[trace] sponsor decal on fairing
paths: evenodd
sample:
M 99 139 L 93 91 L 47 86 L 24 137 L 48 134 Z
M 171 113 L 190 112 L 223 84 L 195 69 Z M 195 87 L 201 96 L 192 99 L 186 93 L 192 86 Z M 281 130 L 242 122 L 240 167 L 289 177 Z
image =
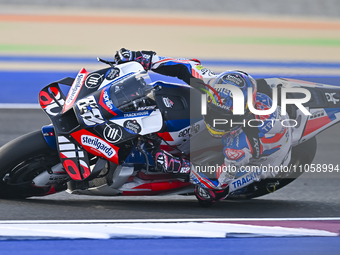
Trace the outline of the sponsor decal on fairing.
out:
M 43 90 L 39 92 L 39 101 L 41 106 L 45 111 L 48 115 L 55 116 L 58 114 L 61 109 L 60 110 L 60 106 L 63 106 L 65 102 L 61 95 L 61 94 L 58 88 L 53 86 L 50 86 L 49 89 L 54 96 L 54 98 L 50 96 L 50 94 Z M 57 103 L 56 101 L 57 99 Z
M 146 106 L 140 107 L 139 106 L 137 110 L 139 111 L 148 110 L 152 110 L 156 108 L 156 105 L 152 105 L 150 106 Z
M 104 157 L 109 160 L 117 164 L 118 164 L 118 154 L 119 147 L 117 147 L 111 144 L 108 144 L 106 141 L 90 132 L 84 129 L 78 131 L 71 134 L 71 136 L 75 138 L 83 147 L 85 150 L 94 155 Z
M 325 93 L 325 95 L 327 99 L 327 101 L 332 103 L 335 104 L 340 101 L 340 99 L 335 98 L 335 95 L 338 93 L 334 93 L 334 92 L 332 93 Z
M 151 111 L 144 111 L 140 112 L 135 112 L 125 113 L 124 116 L 125 118 L 138 117 L 147 116 L 151 114 L 153 112 Z
M 172 108 L 174 105 L 173 101 L 170 100 L 169 97 L 162 97 L 164 105 L 168 108 Z
M 118 125 L 112 124 L 106 124 L 106 126 L 103 131 L 103 136 L 105 139 L 107 141 L 111 143 L 115 143 L 119 142 L 122 138 L 123 137 L 123 133 L 121 129 Z
M 104 108 L 106 111 L 115 116 L 118 114 L 113 111 L 116 110 L 117 110 L 112 101 L 109 94 L 110 88 L 111 87 L 108 87 L 104 89 L 103 90 L 101 93 L 99 102 L 100 106 Z
M 308 117 L 310 118 L 308 119 L 314 119 L 323 117 L 327 115 L 326 111 L 323 109 L 311 109 L 310 111 L 312 115 Z
M 93 73 L 89 75 L 88 76 L 85 81 L 85 86 L 90 89 L 92 89 L 96 88 L 100 85 L 103 80 L 104 74 Z
M 198 124 L 194 124 L 189 127 L 184 129 L 179 132 L 178 137 L 191 137 L 191 136 L 196 134 L 198 133 L 200 129 L 200 125 Z
M 113 157 L 116 153 L 107 143 L 100 139 L 93 136 L 86 135 L 82 135 L 81 137 L 81 141 L 82 145 L 90 147 L 95 149 L 106 157 L 109 158 Z
M 121 71 L 117 68 L 112 68 L 110 69 L 106 72 L 105 77 L 108 80 L 112 80 L 118 77 L 120 72 Z
M 97 104 L 95 97 L 93 95 L 86 98 L 79 100 L 76 104 L 80 112 L 80 116 L 82 119 L 85 125 L 90 126 L 94 126 L 98 124 L 101 124 L 105 122 L 104 118 L 101 113 Z
M 88 74 L 85 69 L 82 69 L 78 74 L 74 81 L 72 86 L 69 92 L 64 106 L 64 111 L 62 112 L 66 112 L 74 103 L 81 89 L 87 74 Z
M 136 120 L 129 120 L 125 121 L 123 125 L 126 131 L 132 134 L 136 134 L 140 133 L 142 128 L 141 127 Z
M 77 146 L 67 138 L 64 136 L 58 136 L 57 138 L 60 155 L 63 165 L 70 177 L 74 180 L 80 180 L 85 179 L 90 176 L 91 173 L 88 165 L 85 161 L 85 153 Z M 80 168 L 81 166 L 82 170 L 81 172 L 79 168 L 77 163 L 79 159 Z

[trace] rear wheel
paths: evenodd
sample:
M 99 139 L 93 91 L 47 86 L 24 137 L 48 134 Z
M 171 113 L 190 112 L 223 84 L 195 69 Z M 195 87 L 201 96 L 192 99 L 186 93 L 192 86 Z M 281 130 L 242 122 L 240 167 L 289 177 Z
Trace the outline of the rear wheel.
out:
M 22 136 L 12 141 L 0 148 L 0 198 L 24 198 L 32 196 L 40 196 L 54 193 L 61 190 L 66 189 L 66 185 L 61 185 L 57 187 L 35 187 L 32 182 L 33 179 L 41 173 L 49 169 L 60 162 L 57 152 L 49 147 L 42 135 L 41 131 L 36 131 Z
M 295 166 L 296 171 L 291 170 L 289 173 L 282 173 L 276 178 L 270 178 L 262 180 L 259 182 L 255 182 L 249 185 L 243 189 L 235 192 L 229 195 L 226 199 L 239 199 L 237 200 L 245 199 L 249 199 L 265 195 L 273 192 L 291 183 L 303 173 L 304 165 L 312 163 L 316 153 L 317 145 L 316 136 L 297 146 L 293 147 L 292 152 L 292 156 L 290 164 Z M 301 168 L 298 166 L 302 166 Z M 294 169 L 293 167 L 290 169 Z

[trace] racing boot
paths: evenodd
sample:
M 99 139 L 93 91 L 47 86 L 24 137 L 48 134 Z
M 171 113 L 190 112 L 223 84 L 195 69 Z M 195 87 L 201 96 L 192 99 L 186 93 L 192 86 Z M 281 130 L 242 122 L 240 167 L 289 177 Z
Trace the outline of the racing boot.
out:
M 172 155 L 164 151 L 160 150 L 153 152 L 154 164 L 155 170 L 159 172 L 170 173 L 182 175 L 186 175 L 189 177 L 190 172 L 191 168 L 191 164 L 188 160 L 180 158 L 175 157 Z
M 211 207 L 214 203 L 224 199 L 228 196 L 229 192 L 229 187 L 228 185 L 225 189 L 219 190 L 215 190 L 205 189 L 198 185 L 195 185 L 195 195 L 199 202 L 200 206 L 205 207 Z

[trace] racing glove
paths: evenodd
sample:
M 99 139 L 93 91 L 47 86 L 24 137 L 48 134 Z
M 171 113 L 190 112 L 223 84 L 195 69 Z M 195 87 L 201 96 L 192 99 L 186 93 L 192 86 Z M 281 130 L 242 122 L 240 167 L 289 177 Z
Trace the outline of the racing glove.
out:
M 154 162 L 155 166 L 155 170 L 161 172 L 179 174 L 185 174 L 189 175 L 191 168 L 191 164 L 188 160 L 180 158 L 177 158 L 166 152 L 161 150 L 158 150 L 154 152 L 153 153 Z
M 116 52 L 115 56 L 114 56 L 116 64 L 121 64 L 126 62 L 135 61 L 141 64 L 146 71 L 150 70 L 151 68 L 152 56 L 156 54 L 156 52 L 150 51 L 134 51 L 128 50 L 124 48 L 121 48 L 120 50 Z

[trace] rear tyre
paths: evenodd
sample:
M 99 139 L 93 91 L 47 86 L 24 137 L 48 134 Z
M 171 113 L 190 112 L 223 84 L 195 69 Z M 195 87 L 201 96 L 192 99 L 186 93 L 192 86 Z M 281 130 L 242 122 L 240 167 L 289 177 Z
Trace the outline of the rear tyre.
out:
M 40 196 L 55 193 L 56 191 L 54 186 L 43 188 L 34 186 L 32 180 L 41 173 L 49 169 L 60 162 L 57 152 L 49 147 L 44 138 L 40 130 L 22 136 L 8 143 L 0 148 L 0 198 L 8 198 L 12 199 L 17 198 L 24 198 L 32 196 Z M 66 185 L 62 185 L 56 189 L 59 191 L 67 188 Z
M 289 173 L 283 173 L 277 178 L 270 178 L 259 181 L 261 182 L 256 182 L 249 185 L 243 189 L 229 195 L 226 199 L 232 200 L 236 200 L 249 199 L 259 197 L 267 194 L 272 193 L 291 183 L 303 173 L 304 165 L 311 164 L 314 158 L 316 153 L 317 145 L 316 136 L 297 146 L 293 147 L 292 151 L 292 155 L 290 164 L 294 165 L 296 170 Z

